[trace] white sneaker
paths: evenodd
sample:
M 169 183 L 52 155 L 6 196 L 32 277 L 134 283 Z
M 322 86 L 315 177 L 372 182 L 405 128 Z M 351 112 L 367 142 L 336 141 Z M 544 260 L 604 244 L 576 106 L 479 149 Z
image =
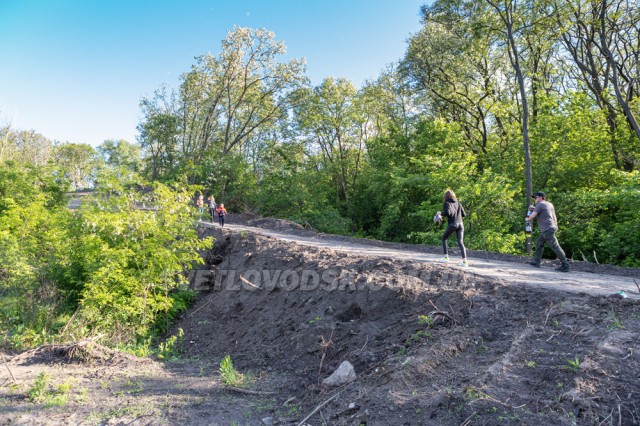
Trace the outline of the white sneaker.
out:
M 469 265 L 467 261 L 466 260 L 462 260 L 459 264 L 458 262 L 458 266 L 464 267 L 468 267 Z
M 438 262 L 440 262 L 444 263 L 449 262 L 449 258 L 448 256 L 444 256 L 444 257 L 438 260 Z

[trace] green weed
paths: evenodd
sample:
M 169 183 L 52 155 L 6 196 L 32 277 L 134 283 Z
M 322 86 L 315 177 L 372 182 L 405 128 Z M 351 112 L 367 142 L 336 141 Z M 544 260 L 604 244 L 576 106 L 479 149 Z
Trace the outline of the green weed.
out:
M 40 402 L 44 400 L 46 396 L 47 392 L 47 384 L 50 378 L 43 370 L 37 377 L 35 381 L 29 389 L 28 388 L 27 394 L 29 401 L 34 402 Z
M 575 373 L 577 373 L 580 369 L 580 360 L 578 356 L 577 356 L 572 359 L 566 359 L 567 363 L 561 367 L 570 370 Z
M 37 377 L 35 381 L 27 392 L 28 401 L 42 403 L 47 406 L 62 406 L 67 404 L 68 400 L 68 395 L 71 389 L 72 385 L 66 382 L 58 385 L 54 391 L 48 391 L 48 383 L 51 377 L 43 371 Z
M 429 329 L 435 322 L 435 320 L 431 317 L 427 315 L 419 315 L 418 320 L 418 324 L 421 325 L 425 326 Z
M 608 318 L 610 323 L 608 327 L 610 329 L 624 329 L 624 327 L 620 321 L 617 317 L 614 311 L 611 311 Z
M 183 352 L 183 341 L 184 331 L 180 327 L 177 335 L 171 336 L 167 338 L 165 342 L 161 342 L 158 349 L 158 358 L 168 360 L 177 360 Z
M 308 321 L 308 323 L 312 325 L 320 321 L 321 319 L 322 321 L 322 317 L 318 316 L 317 316 L 313 319 Z
M 244 385 L 245 381 L 244 375 L 240 373 L 234 368 L 233 363 L 230 356 L 226 355 L 220 363 L 219 371 L 224 385 L 228 386 L 237 387 L 241 387 Z

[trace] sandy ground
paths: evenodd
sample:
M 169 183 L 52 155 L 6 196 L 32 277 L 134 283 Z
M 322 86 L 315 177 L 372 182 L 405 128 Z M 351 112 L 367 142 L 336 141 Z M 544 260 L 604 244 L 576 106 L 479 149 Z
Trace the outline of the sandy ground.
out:
M 437 263 L 438 249 L 322 235 L 284 221 L 244 219 L 220 229 L 203 223 L 201 233 L 216 236 L 216 247 L 204 255 L 208 264 L 191 274 L 192 285 L 200 291 L 196 304 L 172 327 L 171 336 L 184 331 L 180 357 L 170 361 L 132 357 L 86 342 L 70 346 L 44 347 L 19 354 L 4 353 L 6 361 L 0 368 L 0 424 L 30 424 L 363 425 L 640 425 L 640 295 L 636 285 L 638 270 L 573 262 L 575 273 L 564 274 L 553 271 L 551 261 L 540 270 L 524 265 L 522 258 L 470 252 L 471 268 Z M 246 379 L 239 389 L 224 385 L 218 363 L 228 354 Z M 350 361 L 356 373 L 355 380 L 334 387 L 322 383 L 343 361 Z M 30 398 L 43 372 L 46 376 L 42 399 Z

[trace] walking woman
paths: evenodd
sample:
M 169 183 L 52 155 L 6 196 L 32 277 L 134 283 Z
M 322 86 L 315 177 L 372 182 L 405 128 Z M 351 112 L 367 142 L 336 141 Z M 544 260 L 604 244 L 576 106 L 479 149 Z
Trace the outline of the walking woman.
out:
M 210 195 L 207 200 L 207 201 L 212 224 L 213 223 L 217 207 L 214 196 Z
M 227 211 L 225 208 L 223 203 L 221 203 L 218 208 L 217 211 L 219 220 L 219 224 L 222 229 L 224 227 L 225 217 L 227 213 Z
M 463 242 L 464 234 L 464 230 L 463 219 L 466 215 L 465 211 L 462 205 L 457 201 L 455 193 L 451 189 L 447 189 L 444 194 L 443 199 L 444 201 L 442 209 L 442 214 L 447 216 L 448 225 L 442 237 L 442 244 L 444 253 L 444 257 L 439 261 L 444 262 L 449 262 L 447 239 L 454 233 L 456 234 L 457 242 L 461 252 L 462 260 L 458 265 L 459 266 L 467 267 L 466 249 Z

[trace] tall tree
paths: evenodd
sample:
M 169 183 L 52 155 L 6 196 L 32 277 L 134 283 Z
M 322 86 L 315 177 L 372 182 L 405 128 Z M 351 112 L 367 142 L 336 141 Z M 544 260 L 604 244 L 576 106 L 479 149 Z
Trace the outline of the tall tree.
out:
M 66 177 L 70 179 L 75 190 L 86 187 L 92 184 L 90 178 L 94 168 L 96 156 L 96 152 L 93 147 L 87 144 L 80 144 L 66 143 L 61 145 L 56 146 L 54 152 L 55 161 L 61 168 Z
M 617 168 L 621 170 L 632 171 L 637 159 L 638 135 L 632 123 L 636 122 L 632 106 L 638 92 L 638 77 L 640 70 L 634 69 L 634 63 L 638 63 L 639 48 L 638 43 L 638 14 L 633 12 L 632 7 L 627 13 L 615 12 L 608 19 L 607 3 L 601 1 L 568 0 L 555 3 L 557 23 L 562 29 L 562 42 L 574 65 L 571 69 L 580 87 L 585 87 L 591 95 L 600 109 L 604 112 L 609 130 L 609 142 L 612 156 Z M 624 129 L 619 126 L 624 123 L 621 117 L 633 117 L 627 121 L 628 127 L 635 136 L 635 144 L 628 144 Z M 618 4 L 619 9 L 625 9 L 624 5 Z M 614 75 L 618 83 L 614 84 Z M 624 84 L 621 90 L 620 81 Z M 606 44 L 612 46 L 605 49 Z
M 191 156 L 197 166 L 206 154 L 213 149 L 223 155 L 240 146 L 262 127 L 271 125 L 284 114 L 296 90 L 306 83 L 304 60 L 295 59 L 282 63 L 277 60 L 287 52 L 284 43 L 276 41 L 273 33 L 266 30 L 235 27 L 223 42 L 221 54 L 217 57 L 209 54 L 198 57 L 191 71 L 184 75 L 180 91 L 184 154 Z
M 525 13 L 527 9 L 519 0 L 485 0 L 496 12 L 502 25 L 496 29 L 503 37 L 506 43 L 509 60 L 514 72 L 519 91 L 519 102 L 521 110 L 520 118 L 523 143 L 523 148 L 525 172 L 525 205 L 529 205 L 533 190 L 529 126 L 530 114 L 525 75 L 522 65 L 522 50 L 518 40 L 522 31 L 534 24 L 530 19 L 550 19 L 546 17 L 539 17 Z M 527 235 L 526 246 L 527 253 L 531 251 L 531 238 Z
M 140 158 L 140 148 L 138 145 L 132 144 L 122 139 L 117 140 L 105 140 L 102 144 L 97 147 L 97 151 L 100 155 L 106 164 L 117 167 L 123 167 L 131 171 L 137 171 L 139 166 Z
M 488 166 L 488 155 L 492 122 L 492 111 L 495 107 L 496 101 L 494 94 L 496 87 L 494 77 L 502 66 L 501 53 L 496 47 L 496 35 L 485 29 L 483 21 L 487 11 L 482 9 L 483 3 L 452 0 L 443 0 L 422 8 L 424 26 L 420 32 L 412 37 L 401 68 L 413 83 L 415 89 L 429 96 L 433 113 L 449 122 L 458 124 L 466 136 L 464 143 L 468 149 L 474 153 L 480 170 Z
M 301 92 L 301 100 L 297 104 L 295 117 L 300 130 L 307 143 L 307 147 L 312 155 L 317 154 L 321 157 L 324 165 L 330 172 L 336 186 L 337 201 L 345 203 L 348 210 L 350 203 L 350 194 L 358 179 L 365 145 L 364 135 L 362 130 L 365 119 L 359 100 L 358 91 L 352 83 L 345 79 L 326 78 L 318 87 Z

